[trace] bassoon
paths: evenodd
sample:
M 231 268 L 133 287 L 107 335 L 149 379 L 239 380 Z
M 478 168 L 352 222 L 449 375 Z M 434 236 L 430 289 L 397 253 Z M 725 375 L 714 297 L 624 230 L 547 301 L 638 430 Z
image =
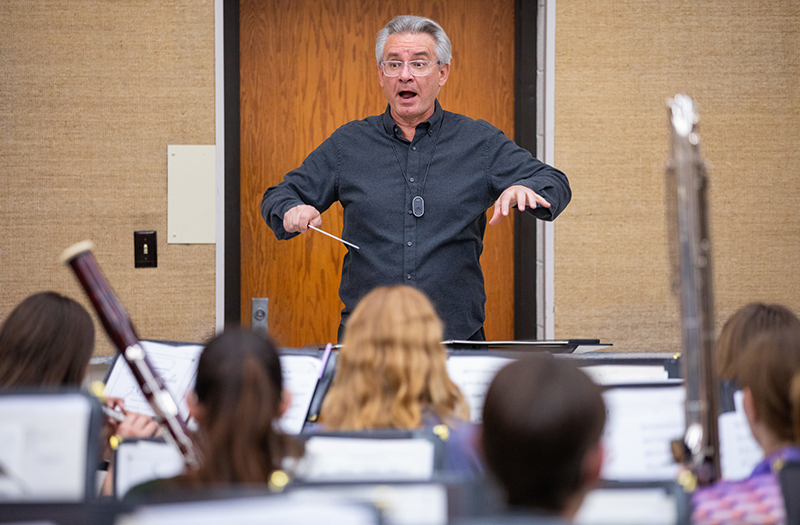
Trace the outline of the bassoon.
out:
M 679 94 L 668 101 L 668 111 L 671 134 L 671 153 L 666 172 L 668 225 L 671 235 L 670 247 L 673 271 L 672 292 L 679 292 L 683 351 L 682 364 L 686 394 L 685 414 L 686 428 L 682 441 L 673 442 L 673 451 L 677 459 L 685 465 L 692 476 L 680 481 L 688 489 L 697 484 L 704 485 L 712 483 L 720 478 L 718 419 L 718 388 L 714 356 L 714 315 L 712 285 L 711 245 L 708 211 L 708 179 L 705 164 L 700 153 L 697 126 L 699 118 L 691 98 Z
M 186 424 L 180 416 L 177 405 L 161 378 L 150 362 L 141 344 L 129 315 L 117 298 L 101 271 L 92 253 L 94 247 L 92 241 L 83 241 L 68 248 L 61 255 L 62 262 L 70 266 L 87 295 L 103 325 L 108 336 L 129 367 L 145 398 L 152 408 L 160 425 L 166 430 L 165 438 L 176 446 L 182 455 L 187 466 L 194 468 L 198 467 L 198 457 Z

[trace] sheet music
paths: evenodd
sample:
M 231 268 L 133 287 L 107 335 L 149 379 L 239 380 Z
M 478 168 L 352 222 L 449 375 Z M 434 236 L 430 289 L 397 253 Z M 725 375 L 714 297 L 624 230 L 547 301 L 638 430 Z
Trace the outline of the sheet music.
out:
M 316 436 L 309 438 L 305 445 L 305 454 L 297 469 L 297 477 L 306 481 L 340 481 L 353 480 L 357 481 L 376 480 L 426 480 L 432 478 L 434 467 L 434 444 L 426 439 L 385 439 Z
M 199 359 L 203 349 L 202 345 L 191 344 L 181 345 L 169 345 L 148 341 L 142 341 L 142 345 L 152 365 L 164 382 L 166 387 L 178 405 L 181 416 L 186 420 L 189 413 L 186 396 L 194 387 Z M 280 421 L 280 427 L 286 432 L 292 434 L 300 433 L 310 404 L 322 364 L 321 359 L 313 356 L 284 354 L 280 356 L 284 386 L 293 395 L 290 406 Z M 115 362 L 106 384 L 105 396 L 124 398 L 126 410 L 154 416 L 155 415 L 124 359 L 119 358 Z
M 447 361 L 447 368 L 450 378 L 459 388 L 469 404 L 471 421 L 475 423 L 481 423 L 483 406 L 487 390 L 496 373 L 505 366 L 515 360 L 511 358 L 482 355 L 450 355 Z M 625 365 L 588 365 L 580 368 L 595 382 L 602 385 L 663 382 L 668 381 L 668 372 L 663 365 Z
M 668 380 L 668 372 L 664 366 L 660 365 L 635 365 L 626 364 L 622 365 L 587 365 L 580 368 L 594 381 L 598 384 L 603 385 L 662 382 Z
M 394 485 L 380 484 L 382 485 L 331 485 L 294 489 L 288 493 L 289 499 L 300 505 L 307 505 L 322 501 L 331 502 L 366 501 L 371 503 L 381 510 L 383 521 L 386 525 L 447 525 L 448 519 L 447 491 L 443 485 L 420 484 Z
M 139 484 L 156 479 L 169 478 L 179 475 L 184 471 L 185 465 L 184 459 L 176 447 L 168 443 L 141 440 L 133 442 L 123 442 L 115 453 L 115 489 L 117 498 L 122 499 L 129 490 Z
M 764 457 L 763 451 L 752 435 L 743 407 L 743 391 L 735 391 L 734 396 L 735 411 L 724 413 L 719 416 L 720 457 L 722 478 L 728 480 L 739 480 L 747 478 L 755 467 Z
M 313 356 L 284 354 L 280 356 L 284 386 L 292 395 L 290 406 L 280 420 L 280 427 L 286 434 L 299 434 L 302 430 L 320 373 L 322 365 L 322 359 Z
M 332 502 L 319 501 L 312 505 L 299 506 L 282 494 L 263 497 L 226 499 L 165 505 L 141 506 L 131 515 L 123 516 L 116 521 L 120 525 L 211 525 L 232 523 L 239 525 L 289 524 L 296 525 L 341 524 L 356 525 L 378 525 L 378 515 L 374 507 L 356 503 Z
M 489 356 L 450 355 L 446 363 L 448 374 L 453 382 L 457 385 L 466 399 L 470 409 L 470 418 L 473 423 L 482 423 L 482 411 L 487 390 L 492 380 L 499 370 L 515 360 L 509 358 Z
M 0 396 L 0 466 L 3 472 L 0 476 L 0 500 L 83 501 L 87 493 L 87 460 L 91 401 L 79 393 L 60 395 L 14 395 Z
M 674 479 L 678 470 L 678 465 L 673 458 L 670 447 L 670 442 L 683 436 L 685 429 L 685 389 L 681 387 L 663 387 L 659 388 L 615 388 L 605 391 L 603 395 L 607 408 L 608 415 L 603 440 L 606 453 L 601 474 L 604 479 L 617 480 L 663 480 Z
M 189 412 L 186 400 L 186 394 L 193 388 L 196 377 L 197 365 L 203 346 L 194 344 L 180 345 L 169 345 L 148 341 L 141 341 L 141 345 L 153 367 L 163 380 L 166 388 L 170 393 L 178 406 L 180 414 L 185 421 L 188 417 Z M 104 394 L 108 397 L 117 397 L 125 400 L 125 409 L 155 417 L 154 412 L 145 398 L 129 367 L 123 358 L 119 357 L 115 362 L 107 381 Z
M 577 525 L 673 525 L 678 523 L 678 507 L 676 499 L 664 489 L 656 488 L 637 488 L 635 489 L 597 489 L 590 492 L 585 499 L 574 520 Z

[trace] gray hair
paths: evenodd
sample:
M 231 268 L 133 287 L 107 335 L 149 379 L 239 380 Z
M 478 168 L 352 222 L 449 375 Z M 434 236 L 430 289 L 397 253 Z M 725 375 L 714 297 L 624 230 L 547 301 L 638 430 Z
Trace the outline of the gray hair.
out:
M 383 53 L 385 44 L 389 36 L 394 34 L 415 33 L 429 34 L 433 39 L 435 43 L 435 51 L 437 60 L 440 65 L 450 64 L 452 49 L 450 40 L 440 25 L 434 21 L 427 18 L 409 15 L 402 15 L 394 18 L 382 29 L 377 34 L 375 51 L 378 65 L 380 65 L 383 58 Z

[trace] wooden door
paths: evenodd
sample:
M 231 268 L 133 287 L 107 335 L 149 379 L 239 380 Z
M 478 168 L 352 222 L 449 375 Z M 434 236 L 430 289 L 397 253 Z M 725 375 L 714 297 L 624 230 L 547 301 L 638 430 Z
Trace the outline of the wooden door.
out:
M 337 296 L 344 246 L 315 232 L 279 242 L 260 216 L 260 202 L 267 187 L 280 183 L 285 173 L 300 165 L 306 156 L 340 126 L 348 122 L 384 112 L 386 102 L 379 84 L 374 52 L 376 33 L 392 18 L 400 13 L 426 16 L 440 23 L 452 41 L 453 55 L 449 80 L 438 96 L 444 109 L 493 123 L 513 139 L 514 35 L 514 0 L 393 0 L 383 1 L 343 0 L 240 0 L 241 139 L 241 314 L 244 325 L 250 322 L 252 296 L 269 298 L 269 331 L 281 346 L 292 347 L 335 341 L 342 304 Z M 487 303 L 486 336 L 490 339 L 513 339 L 513 223 L 513 219 L 488 227 L 481 261 L 486 281 Z M 342 227 L 342 211 L 338 203 L 322 215 L 324 229 L 339 235 Z

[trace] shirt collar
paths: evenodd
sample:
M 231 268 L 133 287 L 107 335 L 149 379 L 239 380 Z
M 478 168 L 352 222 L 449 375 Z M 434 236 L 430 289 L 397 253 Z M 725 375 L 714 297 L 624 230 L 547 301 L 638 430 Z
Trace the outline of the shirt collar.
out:
M 428 120 L 418 125 L 418 126 L 427 126 L 428 134 L 432 135 L 433 133 L 441 123 L 443 118 L 443 111 L 437 99 L 436 98 L 434 112 Z M 386 132 L 391 136 L 399 136 L 399 133 L 395 133 L 395 122 L 391 116 L 391 106 L 387 104 L 386 110 L 382 116 L 383 125 Z
M 776 451 L 767 456 L 760 462 L 756 466 L 750 476 L 751 478 L 771 472 L 775 473 L 780 470 L 787 461 L 791 461 L 796 462 L 800 460 L 800 449 L 796 446 L 790 446 Z

